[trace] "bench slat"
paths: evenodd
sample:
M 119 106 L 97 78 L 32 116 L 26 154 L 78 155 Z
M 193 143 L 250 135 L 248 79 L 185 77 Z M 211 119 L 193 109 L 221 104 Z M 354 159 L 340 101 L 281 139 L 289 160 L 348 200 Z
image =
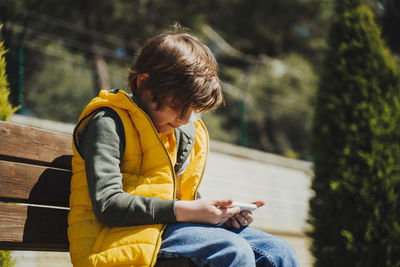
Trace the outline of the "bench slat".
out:
M 71 172 L 64 170 L 27 164 L 4 161 L 0 160 L 0 200 L 6 202 L 13 202 L 46 205 L 68 207 L 69 205 L 69 199 Z
M 53 251 L 68 251 L 67 226 L 67 218 L 68 210 L 60 209 L 54 209 L 31 206 L 26 206 L 15 204 L 0 203 L 0 249 L 11 250 Z
M 35 128 L 27 126 L 15 124 L 8 122 L 0 121 L 0 159 L 5 159 L 10 158 L 14 161 L 27 162 L 39 162 L 39 164 L 43 164 L 60 168 L 71 169 L 71 157 L 66 155 L 72 155 L 72 139 L 71 135 L 63 134 Z

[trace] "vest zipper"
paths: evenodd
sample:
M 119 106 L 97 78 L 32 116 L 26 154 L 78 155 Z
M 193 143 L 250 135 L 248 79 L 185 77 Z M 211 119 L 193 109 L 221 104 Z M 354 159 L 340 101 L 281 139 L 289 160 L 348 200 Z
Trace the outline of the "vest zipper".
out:
M 157 136 L 157 137 L 163 148 L 168 158 L 170 165 L 171 170 L 173 177 L 173 198 L 171 199 L 175 199 L 176 197 L 176 177 L 172 161 L 167 150 L 162 141 L 152 121 L 146 112 L 145 112 L 129 97 L 126 93 L 122 91 L 126 97 L 130 100 L 132 104 L 134 104 L 137 108 L 143 112 L 150 123 Z
M 176 197 L 176 177 L 172 161 L 167 150 L 162 141 L 152 121 L 148 115 L 124 92 L 123 91 L 124 94 L 131 102 L 134 105 L 145 114 L 146 117 L 150 123 L 157 136 L 157 137 L 161 144 L 168 158 L 170 164 L 171 170 L 173 177 L 173 199 L 177 198 Z M 157 249 L 159 243 L 162 238 L 161 237 L 167 225 L 168 224 L 163 224 L 162 229 L 161 227 L 157 240 L 156 247 Z M 155 265 L 157 254 L 158 256 L 158 251 L 159 250 L 155 249 L 153 253 L 152 259 L 150 265 L 151 266 Z
M 160 232 L 157 240 L 156 247 L 157 248 L 159 246 L 159 242 L 162 240 L 161 236 L 163 233 L 167 225 L 168 224 L 163 224 L 162 229 L 161 227 Z M 156 262 L 156 259 L 158 254 L 159 248 L 158 251 L 156 248 L 153 254 L 150 264 L 150 266 L 154 266 Z M 158 252 L 156 253 L 155 253 L 156 251 Z M 161 244 L 160 245 L 161 247 Z

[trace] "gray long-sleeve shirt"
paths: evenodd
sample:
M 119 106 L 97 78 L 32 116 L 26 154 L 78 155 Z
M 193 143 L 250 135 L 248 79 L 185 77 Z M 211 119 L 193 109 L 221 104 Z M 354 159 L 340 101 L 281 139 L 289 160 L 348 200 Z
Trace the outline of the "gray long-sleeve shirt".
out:
M 110 226 L 122 226 L 163 223 L 172 223 L 176 222 L 174 210 L 174 200 L 163 200 L 155 197 L 151 198 L 138 195 L 131 195 L 123 191 L 122 184 L 122 175 L 119 166 L 122 160 L 124 147 L 124 137 L 123 128 L 116 112 L 110 109 L 105 109 L 96 113 L 79 136 L 79 145 L 78 150 L 85 160 L 85 164 L 87 180 L 94 213 L 97 218 L 102 224 Z M 175 167 L 176 172 L 187 158 L 194 144 L 195 129 L 194 125 L 185 125 L 183 129 L 175 131 L 177 137 L 178 151 L 178 161 Z M 185 147 L 189 149 L 181 149 Z M 187 152 L 182 154 L 183 151 Z

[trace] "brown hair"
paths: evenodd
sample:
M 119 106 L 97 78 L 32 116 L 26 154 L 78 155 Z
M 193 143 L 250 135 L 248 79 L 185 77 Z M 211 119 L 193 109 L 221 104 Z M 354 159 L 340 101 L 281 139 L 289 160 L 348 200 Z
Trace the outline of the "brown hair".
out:
M 145 90 L 150 90 L 158 108 L 165 104 L 177 109 L 184 111 L 192 106 L 197 112 L 205 111 L 217 108 L 223 101 L 222 89 L 219 82 L 218 73 L 218 67 L 215 59 L 208 47 L 192 35 L 185 33 L 168 33 L 166 34 L 161 34 L 149 40 L 142 48 L 134 64 L 130 69 L 128 79 L 129 87 L 132 92 L 137 98 Z M 150 76 L 142 82 L 138 88 L 137 84 L 137 79 L 139 75 L 145 73 Z

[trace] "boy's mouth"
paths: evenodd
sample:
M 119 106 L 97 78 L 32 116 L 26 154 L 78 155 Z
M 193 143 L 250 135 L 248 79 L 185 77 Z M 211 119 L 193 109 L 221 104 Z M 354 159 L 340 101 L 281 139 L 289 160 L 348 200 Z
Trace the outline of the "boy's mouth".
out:
M 180 126 L 178 125 L 174 125 L 170 123 L 168 123 L 170 127 L 171 126 L 173 128 L 178 128 Z

